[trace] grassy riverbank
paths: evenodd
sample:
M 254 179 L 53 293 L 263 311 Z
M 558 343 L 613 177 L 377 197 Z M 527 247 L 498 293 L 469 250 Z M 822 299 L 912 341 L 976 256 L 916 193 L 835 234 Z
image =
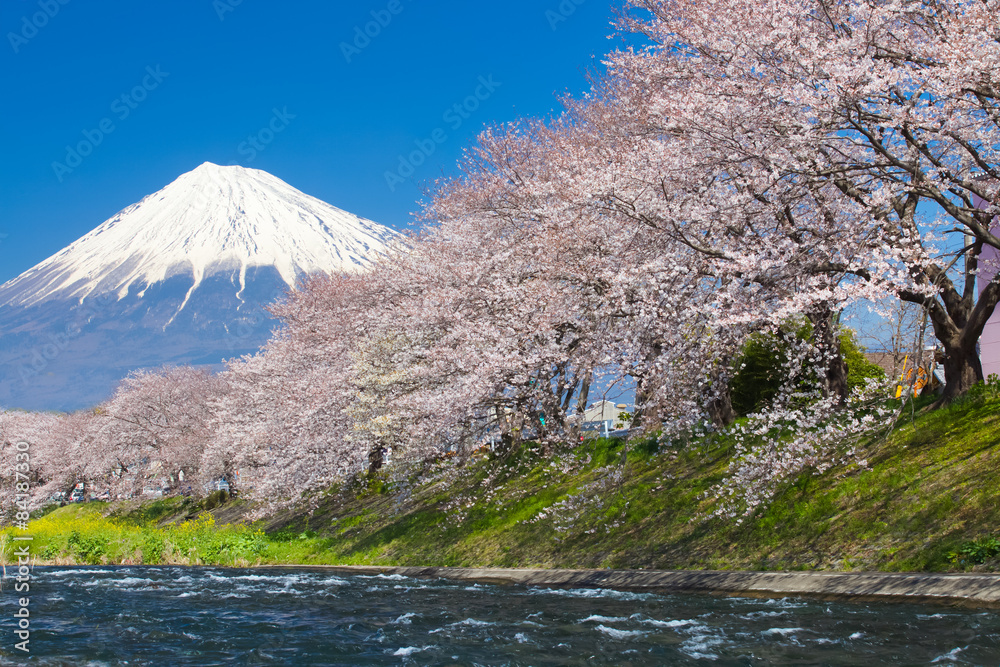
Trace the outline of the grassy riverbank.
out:
M 888 439 L 869 444 L 867 470 L 834 469 L 821 476 L 806 476 L 785 490 L 766 512 L 742 525 L 704 518 L 713 506 L 702 495 L 725 474 L 732 443 L 716 438 L 675 450 L 658 450 L 654 442 L 598 440 L 547 458 L 529 450 L 505 462 L 478 458 L 456 471 L 445 461 L 408 483 L 357 485 L 328 490 L 311 513 L 288 511 L 250 526 L 239 523 L 247 508 L 237 500 L 217 507 L 187 499 L 166 499 L 146 503 L 90 504 L 62 507 L 30 523 L 33 554 L 47 563 L 164 563 L 242 565 L 270 563 L 539 567 L 886 570 L 998 570 L 1000 549 L 1000 397 L 980 396 L 935 412 L 906 418 Z M 5 562 L 10 562 L 10 529 L 0 532 Z

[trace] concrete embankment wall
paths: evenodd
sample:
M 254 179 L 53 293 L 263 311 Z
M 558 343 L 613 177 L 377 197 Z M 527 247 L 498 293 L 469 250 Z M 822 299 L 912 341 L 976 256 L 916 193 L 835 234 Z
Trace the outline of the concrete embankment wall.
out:
M 914 573 L 692 571 L 527 569 L 427 567 L 327 566 L 323 568 L 359 574 L 394 574 L 423 578 L 444 578 L 489 583 L 572 588 L 597 588 L 664 593 L 689 593 L 751 597 L 782 597 L 795 596 L 856 601 L 883 601 L 932 603 L 979 607 L 1000 607 L 1000 574 L 961 573 L 957 574 Z

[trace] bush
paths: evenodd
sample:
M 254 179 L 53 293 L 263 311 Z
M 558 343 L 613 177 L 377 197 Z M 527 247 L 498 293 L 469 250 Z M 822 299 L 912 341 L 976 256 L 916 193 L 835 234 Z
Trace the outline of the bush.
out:
M 738 415 L 743 416 L 760 410 L 771 402 L 784 380 L 782 365 L 785 358 L 785 353 L 776 335 L 760 333 L 750 336 L 744 346 L 737 366 L 738 370 L 730 384 L 731 403 L 734 410 Z
M 270 544 L 265 534 L 259 530 L 255 531 L 243 525 L 230 525 L 218 526 L 211 514 L 204 513 L 194 520 L 170 527 L 165 533 L 171 544 L 172 550 L 184 558 L 189 558 L 206 565 L 234 565 L 239 561 L 256 562 L 269 552 Z
M 787 373 L 784 365 L 788 357 L 789 341 L 796 339 L 802 341 L 812 339 L 812 325 L 806 319 L 790 319 L 781 326 L 777 333 L 761 332 L 749 336 L 742 350 L 736 366 L 737 372 L 730 384 L 731 403 L 734 410 L 740 417 L 760 411 L 769 405 L 787 378 Z
M 740 417 L 760 411 L 768 406 L 786 379 L 786 371 L 783 366 L 787 359 L 789 339 L 807 340 L 813 336 L 809 323 L 799 323 L 793 321 L 783 326 L 778 334 L 758 333 L 750 336 L 744 346 L 737 364 L 737 372 L 730 384 L 732 408 Z M 870 362 L 864 354 L 864 349 L 857 344 L 855 331 L 845 328 L 840 333 L 841 356 L 847 367 L 847 381 L 849 389 L 865 386 L 867 379 L 886 379 L 885 371 L 877 365 Z
M 1000 555 L 1000 540 L 993 536 L 989 536 L 965 543 L 956 551 L 949 552 L 947 556 L 950 561 L 957 564 L 981 564 Z
M 82 535 L 74 529 L 67 540 L 68 551 L 78 559 L 88 564 L 100 564 L 102 557 L 106 555 L 107 545 L 107 541 L 101 537 L 88 535 Z
M 145 564 L 158 564 L 162 562 L 165 549 L 165 539 L 157 532 L 151 532 L 147 530 L 143 532 L 140 540 L 138 546 L 142 554 L 142 562 Z
M 964 397 L 965 401 L 974 405 L 979 406 L 983 405 L 987 402 L 994 400 L 1000 396 L 1000 378 L 995 374 L 991 374 L 985 382 L 980 382 L 972 386 L 966 393 Z
M 868 379 L 886 380 L 886 373 L 881 367 L 869 361 L 864 352 L 864 348 L 857 343 L 855 332 L 849 329 L 844 329 L 840 335 L 841 355 L 847 367 L 847 378 L 849 390 L 858 387 L 864 387 Z

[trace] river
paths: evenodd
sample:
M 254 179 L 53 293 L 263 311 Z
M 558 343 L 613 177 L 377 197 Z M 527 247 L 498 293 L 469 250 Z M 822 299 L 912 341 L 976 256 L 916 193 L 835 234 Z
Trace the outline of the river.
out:
M 1000 620 L 995 612 L 905 604 L 858 604 L 787 598 L 772 600 L 621 592 L 612 590 L 535 588 L 407 578 L 397 575 L 357 575 L 318 569 L 242 569 L 121 566 L 73 568 L 39 567 L 31 574 L 29 655 L 15 649 L 15 615 L 19 604 L 10 567 L 3 583 L 1 664 L 63 665 L 67 664 L 152 666 L 265 665 L 738 665 L 965 665 L 1000 664 Z

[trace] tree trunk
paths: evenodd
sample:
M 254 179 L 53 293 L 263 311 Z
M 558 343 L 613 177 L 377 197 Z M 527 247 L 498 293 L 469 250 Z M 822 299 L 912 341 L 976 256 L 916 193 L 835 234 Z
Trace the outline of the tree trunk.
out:
M 500 448 L 496 453 L 499 457 L 503 458 L 514 452 L 519 446 L 522 440 L 523 424 L 523 416 L 521 412 L 524 408 L 522 403 L 516 402 L 513 410 L 508 412 L 504 406 L 496 405 L 497 420 L 500 427 Z
M 721 383 L 719 395 L 710 399 L 706 407 L 707 413 L 713 424 L 719 427 L 724 427 L 728 426 L 734 422 L 737 416 L 732 406 L 731 397 L 728 385 Z
M 589 394 L 592 378 L 592 372 L 588 370 L 584 376 L 581 385 L 577 401 L 577 414 L 584 415 L 589 398 Z
M 841 348 L 839 336 L 836 336 L 834 346 L 831 351 L 831 355 L 827 372 L 827 385 L 831 395 L 838 397 L 838 404 L 845 404 L 850 394 L 848 383 L 848 371 Z
M 375 477 L 384 464 L 384 459 L 387 449 L 384 445 L 378 444 L 371 449 L 368 456 L 369 463 L 368 472 L 368 477 L 371 478 Z
M 588 370 L 583 374 L 577 399 L 576 414 L 576 418 L 572 422 L 572 426 L 570 433 L 574 444 L 578 443 L 581 438 L 581 427 L 584 417 L 588 400 L 592 375 L 592 371 Z
M 945 387 L 940 399 L 936 402 L 935 406 L 943 405 L 948 403 L 962 395 L 975 384 L 984 380 L 981 362 L 974 348 L 970 350 L 951 341 L 946 342 L 939 339 L 944 349 L 944 359 L 942 364 L 945 376 Z
M 978 259 L 983 245 L 982 241 L 976 241 L 966 255 L 965 286 L 960 294 L 944 269 L 932 267 L 933 271 L 926 270 L 926 279 L 938 289 L 937 298 L 929 298 L 914 292 L 904 291 L 900 293 L 900 299 L 921 305 L 925 310 L 936 337 L 943 349 L 944 357 L 945 388 L 940 399 L 934 404 L 935 408 L 946 404 L 963 394 L 978 382 L 984 380 L 982 367 L 976 347 L 984 329 L 1000 299 L 1000 273 L 996 274 L 982 289 L 976 298 L 977 287 Z
M 835 396 L 840 404 L 845 404 L 849 394 L 847 379 L 847 368 L 842 354 L 839 333 L 839 313 L 832 310 L 828 304 L 824 303 L 811 310 L 808 316 L 813 326 L 813 340 L 827 356 L 827 366 L 823 380 L 825 396 Z
M 653 390 L 648 385 L 647 378 L 640 374 L 633 375 L 636 383 L 635 392 L 635 402 L 633 416 L 629 426 L 634 427 L 640 427 L 645 417 L 646 408 L 647 404 L 651 402 Z M 645 360 L 647 363 L 647 368 L 654 367 L 656 360 L 660 358 L 663 348 L 661 344 L 653 342 L 645 356 Z

